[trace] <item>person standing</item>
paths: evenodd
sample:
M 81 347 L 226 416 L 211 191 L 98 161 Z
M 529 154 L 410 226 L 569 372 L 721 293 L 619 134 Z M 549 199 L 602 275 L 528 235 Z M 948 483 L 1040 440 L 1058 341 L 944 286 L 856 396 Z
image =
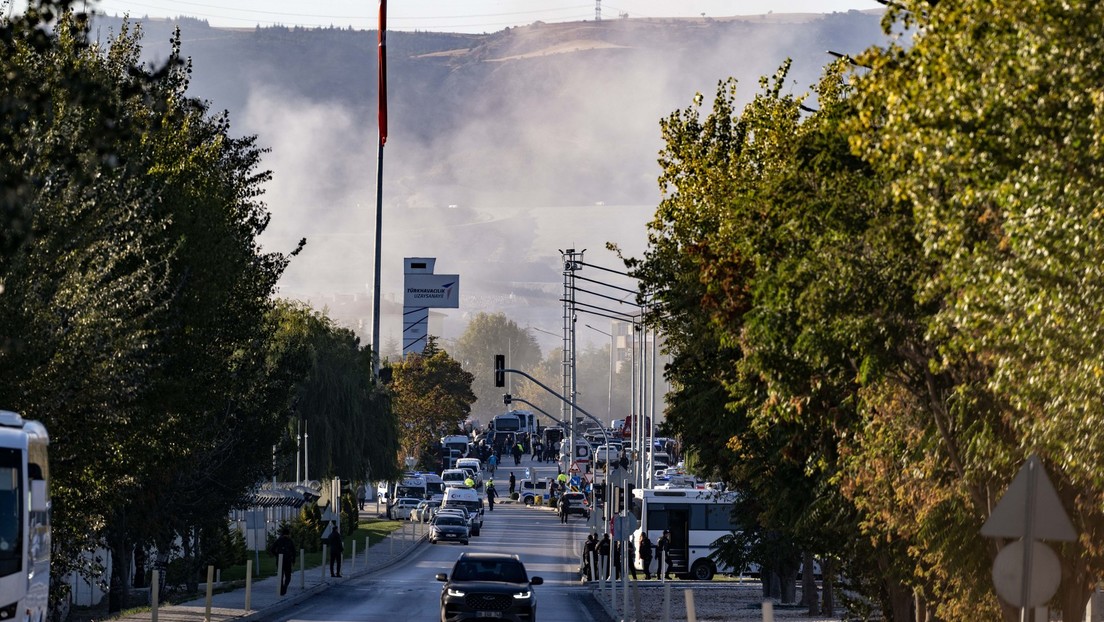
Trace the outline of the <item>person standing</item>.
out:
M 493 452 L 487 459 L 489 473 L 493 476 L 495 472 L 498 462 L 498 457 Z
M 667 573 L 669 573 L 670 569 L 669 551 L 670 547 L 670 535 L 669 530 L 664 529 L 661 536 L 657 541 L 655 546 L 657 565 L 657 578 L 668 579 Z M 664 562 L 667 562 L 668 567 L 665 573 Z
M 485 487 L 488 502 L 489 510 L 493 512 L 495 503 L 495 499 L 497 495 L 494 485 L 493 479 L 488 481 Z
M 291 581 L 293 568 L 296 558 L 296 548 L 294 543 L 290 536 L 290 528 L 286 525 L 282 525 L 279 530 L 279 535 L 272 545 L 272 554 L 277 557 L 277 563 L 280 564 L 280 556 L 283 555 L 280 582 L 280 596 L 285 595 L 288 587 Z
M 609 565 L 610 557 L 611 540 L 608 533 L 605 533 L 597 545 L 597 551 L 599 563 L 598 574 L 604 578 L 611 578 L 611 569 Z
M 336 522 L 331 522 L 331 528 L 330 533 L 327 539 L 327 543 L 329 546 L 329 565 L 331 577 L 341 577 L 342 555 L 344 546 L 342 536 Z
M 532 453 L 531 460 L 540 462 L 541 458 L 541 454 L 542 444 L 539 439 L 531 443 L 532 449 Z
M 651 578 L 650 571 L 650 567 L 653 555 L 652 544 L 645 531 L 641 531 L 638 545 L 639 555 L 646 580 Z
M 632 538 L 629 537 L 625 539 L 626 550 L 628 562 L 628 566 L 631 576 L 635 582 L 638 578 L 636 568 L 636 550 Z
M 514 472 L 510 471 L 508 480 L 509 484 L 509 493 L 511 496 L 515 493 L 516 485 L 516 478 Z
M 560 519 L 562 524 L 566 524 L 568 515 L 570 510 L 571 503 L 566 494 L 561 494 L 559 503 Z
M 582 555 L 581 573 L 583 581 L 588 582 L 592 580 L 596 577 L 596 569 L 592 567 L 592 558 L 596 554 L 598 541 L 595 534 L 591 533 L 587 538 L 584 545 Z

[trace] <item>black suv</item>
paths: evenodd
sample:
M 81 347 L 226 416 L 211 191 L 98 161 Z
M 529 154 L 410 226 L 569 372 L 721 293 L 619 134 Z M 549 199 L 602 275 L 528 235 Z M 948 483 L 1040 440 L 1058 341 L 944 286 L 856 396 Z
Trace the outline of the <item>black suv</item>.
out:
M 542 577 L 528 577 L 524 565 L 517 555 L 481 553 L 464 553 L 457 560 L 450 575 L 442 573 L 436 575 L 437 580 L 445 582 L 441 595 L 441 622 L 458 622 L 462 620 L 492 618 L 517 622 L 534 622 L 536 618 L 536 598 L 532 586 L 543 584 Z

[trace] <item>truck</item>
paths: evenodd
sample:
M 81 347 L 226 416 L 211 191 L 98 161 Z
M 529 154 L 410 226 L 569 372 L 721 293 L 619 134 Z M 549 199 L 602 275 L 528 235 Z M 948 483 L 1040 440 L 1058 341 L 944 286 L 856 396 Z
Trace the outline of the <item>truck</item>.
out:
M 469 437 L 465 435 L 458 435 L 448 435 L 441 438 L 441 445 L 449 450 L 457 450 L 462 458 L 467 455 L 469 447 Z
M 35 621 L 46 620 L 49 594 L 51 533 L 48 488 L 48 451 L 49 439 L 46 429 L 40 422 L 25 419 L 15 412 L 0 410 L 0 517 L 0 581 L 0 611 L 8 613 L 5 618 Z

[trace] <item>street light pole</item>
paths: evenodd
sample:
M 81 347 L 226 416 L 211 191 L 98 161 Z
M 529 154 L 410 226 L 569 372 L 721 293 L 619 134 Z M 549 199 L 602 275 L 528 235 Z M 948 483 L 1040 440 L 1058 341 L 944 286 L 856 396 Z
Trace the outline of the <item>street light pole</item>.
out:
M 607 415 L 607 421 L 612 421 L 612 395 L 614 371 L 614 355 L 615 339 L 612 333 L 608 333 L 592 326 L 588 324 L 584 325 L 590 329 L 610 337 L 610 351 L 609 374 L 608 396 Z

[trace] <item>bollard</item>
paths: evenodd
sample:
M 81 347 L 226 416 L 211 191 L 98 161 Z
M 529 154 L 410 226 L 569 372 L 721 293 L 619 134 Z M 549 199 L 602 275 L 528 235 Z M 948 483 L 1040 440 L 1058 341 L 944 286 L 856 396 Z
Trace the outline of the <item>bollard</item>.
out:
M 160 570 L 154 569 L 151 573 L 151 622 L 158 622 L 159 596 Z
M 643 619 L 641 615 L 641 607 L 639 589 L 639 584 L 638 580 L 633 580 L 631 584 L 632 588 L 634 615 L 635 620 L 639 621 Z
M 321 570 L 321 581 L 325 582 L 326 573 L 327 569 L 327 561 L 328 545 L 323 544 L 322 551 L 322 562 L 320 566 Z
M 305 589 L 305 549 L 301 548 L 299 553 L 300 571 L 300 584 L 301 590 Z
M 214 565 L 208 565 L 205 605 L 205 616 L 204 618 L 205 622 L 211 622 L 211 612 L 213 592 L 214 569 Z
M 624 618 L 629 618 L 629 588 L 628 555 L 623 553 L 622 558 L 622 593 L 623 605 L 622 610 Z
M 356 543 L 355 539 L 352 539 L 352 552 L 350 562 L 350 573 L 355 572 L 357 555 L 356 552 Z
M 278 577 L 282 577 L 282 571 L 285 563 L 290 563 L 286 561 L 283 552 L 277 556 L 277 569 L 276 576 Z M 277 588 L 279 594 L 279 585 Z
M 763 617 L 763 622 L 774 622 L 773 602 L 768 601 L 764 601 L 762 605 Z
M 392 533 L 388 535 L 389 545 L 389 557 L 394 557 L 395 552 L 394 551 L 394 532 L 390 532 Z
M 617 583 L 612 565 L 612 562 L 606 565 L 609 566 L 608 570 L 609 574 L 610 590 L 610 610 L 617 614 Z M 608 558 L 607 559 L 612 560 L 612 558 Z
M 693 591 L 690 589 L 686 589 L 685 592 L 687 618 L 687 622 L 697 622 Z
M 364 564 L 366 569 L 370 568 L 369 567 L 368 560 L 369 559 L 370 539 L 367 537 L 365 537 L 364 550 Z
M 663 618 L 663 622 L 671 622 L 671 588 L 670 584 L 664 584 Z
M 245 599 L 244 608 L 247 613 L 251 610 L 251 595 L 252 573 L 252 564 L 253 560 L 247 558 L 247 563 L 245 585 Z M 282 582 L 282 574 L 278 574 L 279 577 Z

